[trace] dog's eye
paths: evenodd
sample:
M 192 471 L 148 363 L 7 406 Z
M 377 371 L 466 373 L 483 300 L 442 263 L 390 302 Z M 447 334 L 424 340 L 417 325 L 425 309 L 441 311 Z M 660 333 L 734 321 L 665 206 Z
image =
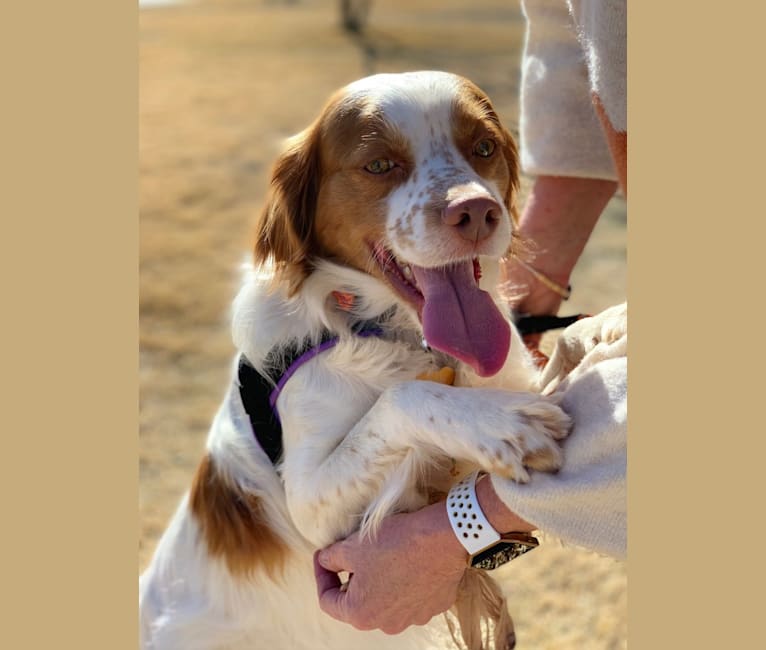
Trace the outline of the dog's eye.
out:
M 383 174 L 388 172 L 396 166 L 394 162 L 388 159 L 376 159 L 368 163 L 364 168 L 367 171 L 373 174 Z
M 474 144 L 473 152 L 477 155 L 481 157 L 487 158 L 491 156 L 494 151 L 496 146 L 494 141 L 490 139 L 483 139 Z

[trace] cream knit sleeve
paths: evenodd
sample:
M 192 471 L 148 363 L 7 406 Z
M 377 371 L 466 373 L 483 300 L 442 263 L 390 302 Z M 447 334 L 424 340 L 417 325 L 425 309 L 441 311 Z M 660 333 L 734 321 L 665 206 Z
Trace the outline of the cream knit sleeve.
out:
M 624 25 L 625 3 L 582 0 L 523 0 L 522 8 L 527 19 L 527 29 L 522 65 L 521 92 L 520 146 L 522 167 L 527 174 L 583 177 L 617 180 L 616 172 L 602 128 L 592 104 L 591 92 L 597 91 L 616 130 L 626 130 L 625 111 L 625 32 Z
M 627 427 L 627 357 L 617 357 L 600 362 L 578 377 L 563 391 L 562 408 L 574 418 L 574 429 L 564 444 L 565 464 L 558 474 L 535 473 L 528 484 L 519 484 L 496 476 L 492 477 L 493 485 L 498 495 L 511 510 L 540 529 L 568 543 L 621 559 L 627 556 L 627 505 L 626 501 Z

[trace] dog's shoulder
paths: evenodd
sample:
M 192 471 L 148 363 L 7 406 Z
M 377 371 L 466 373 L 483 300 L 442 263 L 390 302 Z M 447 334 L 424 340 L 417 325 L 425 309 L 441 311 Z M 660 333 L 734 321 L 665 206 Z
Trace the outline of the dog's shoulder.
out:
M 238 352 L 242 353 L 254 367 L 260 368 L 271 351 L 279 347 L 284 347 L 291 342 L 320 337 L 323 329 L 322 318 L 304 298 L 302 292 L 291 297 L 286 287 L 274 283 L 271 270 L 267 268 L 257 269 L 248 265 L 245 269 L 243 281 L 232 306 L 232 338 Z
M 234 344 L 255 368 L 260 368 L 269 354 L 281 348 L 321 341 L 326 336 L 347 336 L 361 323 L 377 321 L 396 304 L 395 298 L 383 284 L 366 274 L 319 259 L 313 271 L 297 292 L 290 294 L 289 287 L 274 281 L 274 270 L 267 266 L 258 269 L 246 264 L 243 282 L 233 304 L 232 315 L 232 332 Z M 353 307 L 345 312 L 332 297 L 339 294 L 353 296 Z M 395 322 L 388 325 L 400 329 L 405 316 L 399 313 Z

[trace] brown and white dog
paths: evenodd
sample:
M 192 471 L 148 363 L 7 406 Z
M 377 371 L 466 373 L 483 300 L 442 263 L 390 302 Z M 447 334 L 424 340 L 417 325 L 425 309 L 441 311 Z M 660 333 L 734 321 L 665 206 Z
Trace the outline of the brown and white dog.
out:
M 434 493 L 444 492 L 456 481 L 453 460 L 463 473 L 478 468 L 522 481 L 528 480 L 527 468 L 554 472 L 563 461 L 557 441 L 568 433 L 569 419 L 554 403 L 536 393 L 536 370 L 495 291 L 500 259 L 510 250 L 518 175 L 516 148 L 484 93 L 468 80 L 442 71 L 375 75 L 337 91 L 311 127 L 292 139 L 274 167 L 270 200 L 257 225 L 255 261 L 234 304 L 233 333 L 239 353 L 231 387 L 212 426 L 205 455 L 188 495 L 184 498 L 139 584 L 142 648 L 158 650 L 229 648 L 368 650 L 447 647 L 451 640 L 443 617 L 395 636 L 357 630 L 331 619 L 318 609 L 312 568 L 312 551 L 361 528 L 371 533 L 387 513 L 421 508 Z M 257 440 L 241 387 L 241 361 L 277 385 L 270 394 L 282 430 L 281 453 L 273 463 Z M 418 374 L 446 365 L 455 369 L 455 386 L 415 380 Z M 301 353 L 298 363 L 289 359 L 296 349 Z

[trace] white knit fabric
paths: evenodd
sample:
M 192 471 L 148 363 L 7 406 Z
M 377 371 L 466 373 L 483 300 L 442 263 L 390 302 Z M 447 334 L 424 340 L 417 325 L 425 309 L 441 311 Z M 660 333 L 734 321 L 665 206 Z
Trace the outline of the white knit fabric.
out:
M 616 131 L 627 132 L 627 0 L 568 0 L 567 3 L 576 26 L 579 40 L 585 53 L 585 58 L 589 73 L 591 90 L 599 96 L 609 120 Z
M 613 126 L 618 131 L 627 131 L 626 88 L 626 1 L 620 0 L 522 0 L 522 8 L 527 19 L 527 30 L 522 66 L 520 138 L 522 167 L 527 174 L 583 177 L 617 180 L 617 175 L 601 125 L 592 103 L 591 93 L 597 93 Z
M 627 448 L 627 357 L 617 357 L 600 362 L 573 381 L 563 392 L 562 408 L 573 417 L 574 429 L 564 444 L 565 464 L 558 474 L 535 473 L 528 484 L 519 484 L 496 476 L 492 477 L 493 485 L 499 496 L 512 511 L 544 531 L 566 542 L 621 559 L 627 556 L 627 486 L 626 482 Z

